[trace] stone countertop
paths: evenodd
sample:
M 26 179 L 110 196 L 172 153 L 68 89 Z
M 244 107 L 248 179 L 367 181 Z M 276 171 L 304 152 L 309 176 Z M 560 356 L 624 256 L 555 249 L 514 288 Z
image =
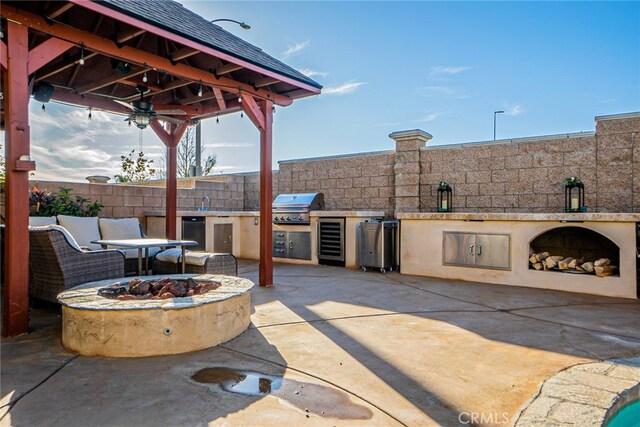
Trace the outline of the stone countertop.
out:
M 398 213 L 397 218 L 401 220 L 445 220 L 468 221 L 556 221 L 579 222 L 640 222 L 640 214 L 620 213 Z
M 63 292 L 58 295 L 58 301 L 63 305 L 71 308 L 83 310 L 137 310 L 160 309 L 176 309 L 189 308 L 224 300 L 249 292 L 254 287 L 254 283 L 250 280 L 231 276 L 215 275 L 173 274 L 167 275 L 129 277 L 117 279 L 110 279 L 86 283 Z M 197 280 L 213 280 L 223 283 L 220 287 L 201 295 L 195 295 L 191 297 L 174 298 L 161 300 L 121 300 L 105 298 L 97 294 L 97 288 L 106 287 L 118 282 L 126 283 L 132 279 L 139 278 L 146 280 L 156 280 L 168 277 L 182 279 L 193 277 Z
M 177 216 L 180 217 L 186 216 L 205 217 L 260 217 L 260 211 L 199 211 L 191 210 L 189 211 L 177 211 Z M 310 211 L 310 217 L 363 217 L 367 218 L 371 217 L 376 218 L 382 218 L 386 215 L 384 211 L 370 211 L 366 210 L 348 211 L 335 211 L 328 210 L 324 211 Z M 164 211 L 146 211 L 144 216 L 157 216 L 162 217 L 166 216 Z
M 260 214 L 259 211 L 213 211 L 215 210 L 207 211 L 185 210 L 180 210 L 176 212 L 178 217 L 188 216 L 203 217 L 259 217 Z M 165 211 L 146 211 L 144 216 L 152 216 L 165 217 L 166 215 Z
M 311 217 L 363 217 L 370 218 L 368 217 L 378 218 L 382 218 L 386 215 L 384 211 L 369 211 L 365 210 L 349 211 L 335 211 L 327 210 L 325 211 L 311 211 L 310 214 Z

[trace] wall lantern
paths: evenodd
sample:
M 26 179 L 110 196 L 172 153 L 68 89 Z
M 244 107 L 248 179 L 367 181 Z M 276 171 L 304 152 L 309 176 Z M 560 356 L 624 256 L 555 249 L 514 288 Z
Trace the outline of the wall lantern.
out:
M 565 212 L 587 212 L 587 207 L 585 204 L 584 185 L 578 177 L 569 177 L 564 179 L 565 199 Z
M 438 184 L 437 195 L 437 212 L 452 212 L 452 189 L 446 182 L 442 181 Z

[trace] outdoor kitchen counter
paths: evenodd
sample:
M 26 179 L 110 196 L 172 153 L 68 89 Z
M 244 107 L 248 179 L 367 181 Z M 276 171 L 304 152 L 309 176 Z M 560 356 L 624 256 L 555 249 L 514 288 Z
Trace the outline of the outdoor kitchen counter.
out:
M 189 216 L 193 216 L 214 217 L 259 217 L 260 214 L 259 211 L 208 211 L 186 210 L 177 211 L 177 217 Z M 165 212 L 163 211 L 146 211 L 144 216 L 165 217 Z
M 311 211 L 310 214 L 311 217 L 334 217 L 357 218 L 384 218 L 386 212 L 382 211 L 365 211 L 367 210 L 359 211 L 331 211 L 327 210 L 325 211 Z
M 637 298 L 637 283 L 636 223 L 640 222 L 640 214 L 611 213 L 398 213 L 397 218 L 401 221 L 400 234 L 400 270 L 404 274 L 516 286 L 522 286 L 585 293 L 614 297 Z M 552 251 L 567 245 L 570 252 L 577 253 L 602 249 L 598 242 L 612 242 L 617 249 L 616 254 L 612 256 L 612 264 L 617 265 L 619 274 L 606 277 L 582 274 L 565 274 L 559 271 L 540 271 L 530 268 L 529 259 L 533 251 L 532 242 L 544 233 L 543 242 L 535 245 L 545 245 Z M 573 236 L 567 241 L 562 235 L 565 231 Z
M 640 214 L 618 213 L 398 213 L 397 218 L 401 220 L 450 220 L 473 221 L 566 221 L 570 222 L 579 221 L 608 222 L 640 222 Z

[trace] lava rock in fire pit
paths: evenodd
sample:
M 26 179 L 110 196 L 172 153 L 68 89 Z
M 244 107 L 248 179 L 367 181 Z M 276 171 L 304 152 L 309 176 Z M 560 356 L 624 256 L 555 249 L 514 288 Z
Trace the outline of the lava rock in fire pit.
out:
M 98 289 L 98 295 L 111 299 L 126 300 L 163 299 L 186 297 L 203 294 L 209 291 L 216 289 L 222 284 L 214 281 L 198 282 L 192 278 L 182 279 L 177 279 L 165 278 L 154 281 L 150 281 L 139 279 L 133 279 L 126 284 L 120 283 L 116 283 L 108 287 Z
M 149 294 L 152 286 L 150 282 L 148 281 L 139 281 L 139 282 L 132 285 L 130 281 L 129 286 L 129 293 L 133 295 L 142 295 Z
M 106 298 L 115 299 L 119 297 L 117 296 L 123 295 L 128 293 L 127 286 L 120 283 L 116 283 L 108 287 L 98 289 L 98 295 Z

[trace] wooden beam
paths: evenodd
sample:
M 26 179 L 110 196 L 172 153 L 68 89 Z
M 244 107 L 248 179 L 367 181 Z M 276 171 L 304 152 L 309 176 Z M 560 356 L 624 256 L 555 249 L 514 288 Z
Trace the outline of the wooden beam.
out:
M 7 71 L 4 75 L 4 93 L 6 153 L 5 246 L 5 278 L 2 336 L 14 336 L 28 332 L 29 278 L 29 203 L 28 199 L 29 189 L 29 171 L 22 170 L 18 164 L 21 157 L 30 155 L 29 115 L 28 110 L 29 97 L 28 66 L 29 51 L 28 46 L 28 27 L 9 21 L 7 25 Z
M 147 31 L 142 29 L 136 28 L 131 28 L 133 29 L 126 30 L 121 32 L 117 34 L 116 39 L 117 43 L 124 43 L 146 32 Z
M 171 59 L 175 62 L 189 57 L 199 53 L 199 51 L 195 49 L 188 47 L 184 47 L 182 48 L 174 51 L 171 55 Z
M 177 207 L 177 147 L 190 122 L 184 122 L 178 125 L 169 123 L 163 127 L 156 119 L 149 125 L 163 142 L 167 148 L 167 154 L 166 199 L 166 210 L 165 212 L 166 226 L 165 234 L 167 239 L 176 239 Z
M 227 108 L 225 100 L 221 90 L 215 87 L 211 87 L 213 92 L 220 109 L 220 110 L 224 110 Z
M 228 53 L 224 52 L 177 34 L 170 30 L 166 30 L 142 20 L 114 10 L 94 1 L 80 0 L 69 0 L 77 5 L 128 24 L 138 28 L 144 29 L 151 33 L 188 47 L 192 47 L 203 53 L 222 60 L 233 63 L 266 76 L 274 77 L 284 82 L 308 91 L 309 95 L 320 93 L 320 89 L 307 83 L 302 82 L 296 79 L 271 70 L 264 67 L 236 57 Z M 194 80 L 202 80 L 208 82 L 203 79 L 197 78 Z M 267 97 L 260 97 L 266 99 L 271 99 Z
M 136 87 L 139 85 L 143 85 L 153 91 L 159 91 L 163 89 L 161 86 L 156 86 L 155 84 L 147 82 L 146 83 L 141 80 L 126 79 L 118 82 L 119 84 L 128 85 L 126 86 Z M 140 95 L 136 95 L 137 98 Z
M 237 64 L 231 63 L 226 64 L 215 69 L 215 73 L 219 76 L 233 72 L 241 69 L 245 67 L 242 66 Z
M 126 75 L 123 75 L 115 73 L 112 75 L 96 82 L 91 83 L 81 87 L 75 91 L 79 94 L 86 94 L 122 81 L 130 78 L 144 73 L 146 69 L 140 69 L 133 71 Z
M 2 68 L 7 69 L 7 46 L 4 42 L 0 40 L 0 64 Z
M 65 3 L 59 4 L 55 4 L 52 8 L 48 9 L 45 15 L 48 19 L 54 19 L 56 18 L 74 6 L 74 4 L 69 2 Z
M 69 60 L 59 63 L 53 65 L 44 69 L 37 75 L 36 80 L 37 81 L 43 80 L 48 78 L 61 72 L 66 70 L 71 67 L 78 65 L 78 61 L 80 60 L 80 54 L 71 56 Z M 85 51 L 84 59 L 86 63 L 90 59 L 98 55 L 96 52 L 90 52 L 88 53 Z
M 210 92 L 206 93 L 202 93 L 204 94 L 200 97 L 196 95 L 196 96 L 187 97 L 180 100 L 180 104 L 183 105 L 187 105 L 215 98 L 215 94 L 213 92 Z
M 221 76 L 216 78 L 212 73 L 180 63 L 174 64 L 168 59 L 130 46 L 119 47 L 110 40 L 88 32 L 60 23 L 49 24 L 41 17 L 9 5 L 3 5 L 0 14 L 6 18 L 39 31 L 59 38 L 77 43 L 81 42 L 90 50 L 94 51 L 135 64 L 145 64 L 149 67 L 167 71 L 175 76 L 192 81 L 201 81 L 205 84 L 218 87 L 232 93 L 246 92 L 259 99 L 271 100 L 278 105 L 283 106 L 291 105 L 292 99 L 264 89 L 254 89 L 251 85 Z M 80 2 L 76 4 L 84 6 L 91 2 Z
M 254 99 L 254 98 L 249 95 L 243 93 L 241 94 L 242 102 L 242 107 L 246 114 L 256 127 L 261 132 L 265 130 L 265 121 L 264 112 L 260 110 L 260 108 Z
M 145 95 L 150 97 L 158 94 L 176 89 L 183 86 L 189 85 L 193 83 L 192 81 L 188 81 L 177 79 L 156 90 L 153 90 L 149 93 Z M 126 101 L 130 101 L 139 98 L 139 95 L 133 95 L 123 99 Z
M 262 121 L 264 125 L 260 132 L 260 242 L 259 285 L 267 287 L 273 286 L 272 232 L 272 141 L 273 103 L 269 101 L 261 101 L 262 111 L 263 112 Z M 245 103 L 243 100 L 243 107 Z
M 28 73 L 33 74 L 47 64 L 71 48 L 76 46 L 75 45 L 66 41 L 52 37 L 35 47 L 29 52 Z
M 252 85 L 256 88 L 259 88 L 271 85 L 279 82 L 279 80 L 271 77 L 267 77 L 258 80 Z

